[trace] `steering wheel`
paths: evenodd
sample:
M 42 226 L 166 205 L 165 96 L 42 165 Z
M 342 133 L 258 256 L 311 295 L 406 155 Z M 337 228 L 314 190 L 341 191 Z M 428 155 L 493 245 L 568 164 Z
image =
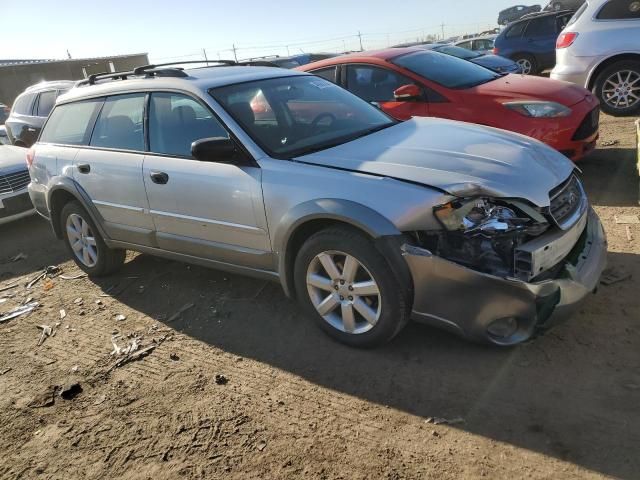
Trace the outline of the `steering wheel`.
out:
M 326 126 L 331 126 L 337 119 L 335 115 L 331 113 L 326 112 L 320 114 L 312 121 L 311 126 L 314 130 L 318 128 L 320 121 L 326 118 L 330 119 L 330 123 Z

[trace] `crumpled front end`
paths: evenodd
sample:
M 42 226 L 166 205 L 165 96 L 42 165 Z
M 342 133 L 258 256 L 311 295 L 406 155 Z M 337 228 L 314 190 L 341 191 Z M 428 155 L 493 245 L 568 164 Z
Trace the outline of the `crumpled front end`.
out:
M 414 286 L 414 301 L 412 315 L 414 319 L 446 329 L 474 340 L 499 345 L 512 345 L 525 341 L 571 315 L 587 295 L 595 290 L 606 264 L 607 242 L 601 222 L 594 211 L 590 207 L 574 228 L 580 230 L 579 235 L 568 254 L 546 276 L 544 280 L 532 279 L 528 281 L 516 278 L 504 277 L 481 272 L 435 255 L 425 248 L 404 244 L 403 255 L 410 269 Z M 559 239 L 550 237 L 548 244 L 552 245 Z

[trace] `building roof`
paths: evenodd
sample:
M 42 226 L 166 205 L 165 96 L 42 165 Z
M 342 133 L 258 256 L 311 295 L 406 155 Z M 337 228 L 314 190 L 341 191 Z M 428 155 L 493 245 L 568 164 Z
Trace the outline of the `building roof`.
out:
M 82 58 L 60 59 L 0 59 L 0 68 L 10 66 L 22 65 L 58 63 L 75 62 L 87 62 L 98 61 L 113 60 L 121 58 L 128 58 L 138 56 L 145 56 L 149 54 L 145 53 L 139 53 L 120 55 L 98 57 Z

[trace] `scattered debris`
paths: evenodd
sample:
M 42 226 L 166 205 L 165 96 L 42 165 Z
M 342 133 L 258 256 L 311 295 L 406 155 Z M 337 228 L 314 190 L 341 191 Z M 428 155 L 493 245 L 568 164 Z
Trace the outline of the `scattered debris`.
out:
M 74 276 L 71 276 L 61 275 L 58 277 L 64 280 L 74 280 L 81 279 L 87 277 L 87 274 L 85 273 L 81 273 Z
M 425 420 L 426 423 L 431 423 L 435 425 L 441 425 L 443 424 L 452 425 L 464 423 L 465 421 L 462 417 L 458 417 L 450 419 L 448 419 L 440 417 L 430 417 Z
M 37 325 L 37 328 L 42 330 L 42 333 L 39 340 L 37 344 L 39 346 L 43 344 L 46 339 L 48 337 L 53 335 L 53 331 L 51 327 L 46 325 Z
M 172 352 L 169 357 L 170 359 L 174 361 L 178 361 L 179 360 L 179 356 L 174 352 Z
M 54 405 L 55 401 L 55 397 L 57 386 L 49 386 L 45 391 L 37 395 L 29 402 L 28 406 L 32 408 L 39 408 L 46 407 Z
M 176 320 L 184 313 L 195 306 L 193 303 L 188 303 L 184 305 L 166 321 L 170 323 Z
M 28 257 L 27 255 L 21 252 L 11 259 L 11 262 L 18 262 L 18 261 L 27 259 Z
M 104 394 L 102 395 L 96 399 L 96 401 L 92 404 L 95 405 L 99 405 L 105 402 L 107 397 Z
M 14 309 L 1 315 L 0 316 L 0 323 L 14 318 L 24 314 L 29 313 L 39 306 L 39 302 L 30 302 L 30 303 L 17 307 Z
M 8 367 L 6 368 L 1 371 L 0 372 L 0 376 L 1 376 L 7 373 L 13 369 L 10 367 Z
M 19 286 L 18 282 L 11 284 L 4 287 L 0 288 L 0 292 L 3 292 L 8 290 L 13 289 Z
M 103 303 L 102 300 L 98 299 L 96 301 L 95 299 L 95 304 L 100 306 L 104 304 Z
M 601 146 L 605 147 L 610 146 L 614 146 L 619 144 L 619 140 L 615 139 L 613 140 L 609 140 L 603 141 L 601 142 Z
M 259 451 L 263 451 L 266 447 L 267 446 L 267 442 L 263 440 L 261 440 L 257 443 L 256 447 Z
M 66 313 L 65 309 L 60 309 L 59 313 L 60 315 L 60 319 L 65 319 L 66 315 Z
M 134 335 L 129 341 L 126 347 L 120 347 L 116 342 L 121 336 L 117 334 L 113 334 L 111 338 L 112 344 L 114 348 L 110 354 L 112 356 L 128 355 L 138 350 L 140 338 Z
M 46 266 L 43 270 L 39 275 L 29 282 L 27 283 L 26 288 L 29 289 L 33 287 L 37 283 L 41 280 L 47 278 L 54 278 L 59 275 L 61 271 L 60 267 L 56 266 Z
M 83 299 L 80 297 L 77 298 L 72 302 L 77 305 L 82 305 L 83 303 Z
M 631 232 L 630 226 L 628 225 L 625 226 L 626 234 L 628 241 L 632 241 L 633 239 Z
M 7 300 L 7 298 L 0 298 L 0 304 L 2 304 L 6 302 Z
M 44 291 L 48 291 L 54 288 L 55 284 L 49 279 L 47 279 L 43 285 L 43 289 Z
M 227 384 L 229 380 L 228 379 L 225 375 L 221 374 L 216 374 L 214 378 L 215 383 L 218 385 L 225 385 Z
M 122 321 L 126 320 L 126 316 L 122 314 L 119 314 L 115 315 L 115 320 L 118 321 Z
M 616 224 L 640 224 L 640 217 L 637 215 L 614 215 L 614 217 Z
M 80 394 L 83 390 L 79 383 L 71 383 L 62 387 L 59 396 L 65 400 L 71 400 Z
M 607 286 L 627 280 L 631 278 L 631 273 L 614 267 L 605 270 L 601 278 L 601 283 Z
M 120 367 L 130 362 L 138 360 L 145 357 L 153 351 L 158 345 L 156 344 L 152 344 L 140 350 L 134 352 L 123 357 L 115 362 L 107 371 L 108 374 L 115 369 Z
M 80 366 L 77 365 L 73 366 L 70 370 L 71 373 L 77 373 L 79 369 L 79 367 Z

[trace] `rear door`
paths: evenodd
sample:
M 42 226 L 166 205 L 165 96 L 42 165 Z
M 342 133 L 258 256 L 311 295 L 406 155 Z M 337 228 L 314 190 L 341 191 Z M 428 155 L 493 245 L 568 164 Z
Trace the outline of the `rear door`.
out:
M 88 148 L 80 148 L 75 158 L 73 176 L 89 196 L 103 218 L 103 225 L 108 235 L 114 239 L 134 244 L 151 245 L 154 226 L 149 213 L 149 207 L 142 177 L 143 160 L 145 155 L 144 125 L 145 93 L 140 93 L 108 96 L 104 101 L 96 121 Z
M 558 34 L 556 17 L 551 15 L 541 17 L 532 19 L 529 22 L 524 33 L 524 38 L 526 42 L 526 48 L 528 53 L 532 53 L 536 58 L 538 65 L 541 69 L 552 67 L 555 63 L 555 45 Z
M 416 116 L 428 116 L 428 103 L 424 100 L 399 101 L 394 98 L 394 91 L 403 85 L 418 84 L 411 79 L 390 69 L 366 64 L 348 64 L 346 68 L 344 87 L 351 92 L 365 100 L 379 107 L 388 114 L 399 120 L 406 120 Z M 417 85 L 422 89 L 424 87 Z
M 239 166 L 227 163 L 197 161 L 191 154 L 191 143 L 198 139 L 214 137 L 229 138 L 229 134 L 209 108 L 198 100 L 185 94 L 169 92 L 152 92 L 149 104 L 149 152 L 144 161 L 143 177 L 156 230 L 157 245 L 165 250 L 232 264 L 271 269 L 271 251 L 262 196 L 260 167 L 254 166 Z

